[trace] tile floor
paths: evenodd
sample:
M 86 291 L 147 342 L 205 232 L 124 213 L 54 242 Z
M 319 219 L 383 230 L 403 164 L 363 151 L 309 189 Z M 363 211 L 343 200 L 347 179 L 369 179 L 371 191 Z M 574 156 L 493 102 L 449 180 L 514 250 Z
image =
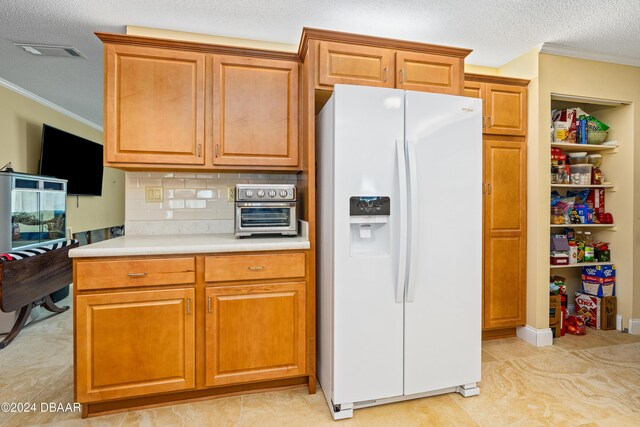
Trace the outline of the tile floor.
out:
M 536 348 L 516 338 L 487 341 L 483 343 L 481 392 L 479 396 L 466 399 L 457 394 L 451 394 L 358 410 L 352 419 L 333 423 L 322 394 L 308 395 L 305 389 L 241 396 L 118 414 L 82 420 L 79 413 L 42 412 L 30 413 L 0 413 L 0 427 L 42 425 L 72 426 L 81 425 L 119 426 L 340 426 L 500 426 L 504 425 L 603 426 L 640 426 L 640 337 L 613 331 L 596 331 L 588 329 L 586 337 L 566 336 L 556 340 L 553 347 Z M 26 328 L 8 348 L 0 351 L 0 402 L 48 402 L 73 403 L 72 340 L 72 312 L 68 312 L 53 317 L 43 312 L 42 317 Z

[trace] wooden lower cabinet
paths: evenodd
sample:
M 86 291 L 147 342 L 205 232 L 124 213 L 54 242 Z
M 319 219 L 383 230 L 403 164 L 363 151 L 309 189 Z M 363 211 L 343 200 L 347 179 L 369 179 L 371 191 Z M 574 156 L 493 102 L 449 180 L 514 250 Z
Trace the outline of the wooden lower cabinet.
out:
M 313 320 L 306 318 L 314 304 L 312 291 L 308 289 L 307 252 L 298 250 L 265 252 L 95 258 L 74 258 L 74 291 L 75 401 L 83 404 L 83 416 L 105 413 L 150 405 L 275 388 L 308 385 L 311 393 L 315 392 L 314 354 L 309 351 L 313 339 Z
M 484 250 L 483 329 L 512 328 L 525 324 L 526 294 L 526 146 L 523 142 L 500 141 L 484 139 Z
M 288 377 L 302 375 L 306 372 L 306 313 L 305 282 L 280 284 L 258 284 L 212 287 L 206 289 L 207 302 L 206 329 L 206 385 L 211 386 Z
M 76 379 L 77 383 L 76 400 L 82 403 L 191 389 L 195 387 L 195 319 L 194 308 L 195 289 L 182 289 L 156 290 L 81 295 L 76 297 Z

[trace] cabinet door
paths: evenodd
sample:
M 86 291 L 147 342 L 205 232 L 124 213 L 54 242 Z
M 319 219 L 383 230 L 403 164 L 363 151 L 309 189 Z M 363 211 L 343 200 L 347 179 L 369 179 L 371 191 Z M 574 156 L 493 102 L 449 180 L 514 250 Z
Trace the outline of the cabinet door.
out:
M 298 162 L 298 66 L 297 62 L 226 56 L 213 56 L 213 138 L 215 149 L 213 164 L 220 165 L 296 166 Z
M 150 48 L 105 44 L 105 88 L 105 137 L 106 161 L 112 163 L 187 164 L 204 165 L 204 127 L 205 55 L 199 53 Z
M 396 87 L 401 89 L 460 95 L 463 93 L 463 59 L 438 55 L 401 51 L 397 51 L 396 54 Z
M 318 82 L 320 86 L 332 86 L 336 84 L 347 84 L 394 88 L 393 72 L 391 60 L 392 51 L 387 49 L 374 47 L 328 42 L 321 42 L 319 46 L 319 62 Z
M 524 325 L 525 319 L 526 275 L 526 146 L 522 143 L 484 140 L 484 159 L 485 200 L 484 211 L 484 278 L 483 301 L 483 328 L 487 329 L 513 327 Z
M 527 110 L 526 87 L 486 83 L 485 87 L 486 119 L 485 134 L 505 135 L 522 136 L 526 135 L 527 127 Z
M 83 403 L 191 389 L 195 387 L 195 336 L 194 289 L 163 290 L 108 293 L 76 296 L 76 307 L 76 400 Z
M 213 287 L 207 288 L 206 341 L 206 385 L 210 386 L 264 380 L 302 375 L 306 374 L 305 301 L 305 282 L 298 283 Z

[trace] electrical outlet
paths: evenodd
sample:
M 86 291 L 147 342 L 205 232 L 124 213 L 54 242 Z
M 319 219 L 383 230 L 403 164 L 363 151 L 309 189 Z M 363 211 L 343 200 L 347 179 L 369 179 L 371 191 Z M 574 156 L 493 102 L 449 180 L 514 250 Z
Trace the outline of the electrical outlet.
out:
M 231 186 L 231 185 L 227 187 L 227 201 L 230 202 L 234 202 L 235 200 L 235 186 Z
M 163 186 L 145 186 L 145 203 L 155 203 L 163 201 Z

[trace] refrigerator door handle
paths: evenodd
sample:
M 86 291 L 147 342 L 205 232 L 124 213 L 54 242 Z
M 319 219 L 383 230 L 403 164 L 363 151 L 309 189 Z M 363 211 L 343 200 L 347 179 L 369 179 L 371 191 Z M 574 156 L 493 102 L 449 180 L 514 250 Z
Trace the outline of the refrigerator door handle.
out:
M 418 234 L 418 201 L 416 152 L 415 141 L 407 140 L 407 154 L 409 174 L 410 204 L 410 232 L 409 255 L 409 275 L 406 302 L 414 302 L 417 271 Z
M 399 238 L 398 273 L 396 288 L 396 303 L 402 303 L 403 301 L 406 277 L 408 225 L 407 222 L 407 184 L 405 152 L 404 147 L 405 143 L 404 140 L 396 140 L 397 161 L 399 177 L 399 207 Z

